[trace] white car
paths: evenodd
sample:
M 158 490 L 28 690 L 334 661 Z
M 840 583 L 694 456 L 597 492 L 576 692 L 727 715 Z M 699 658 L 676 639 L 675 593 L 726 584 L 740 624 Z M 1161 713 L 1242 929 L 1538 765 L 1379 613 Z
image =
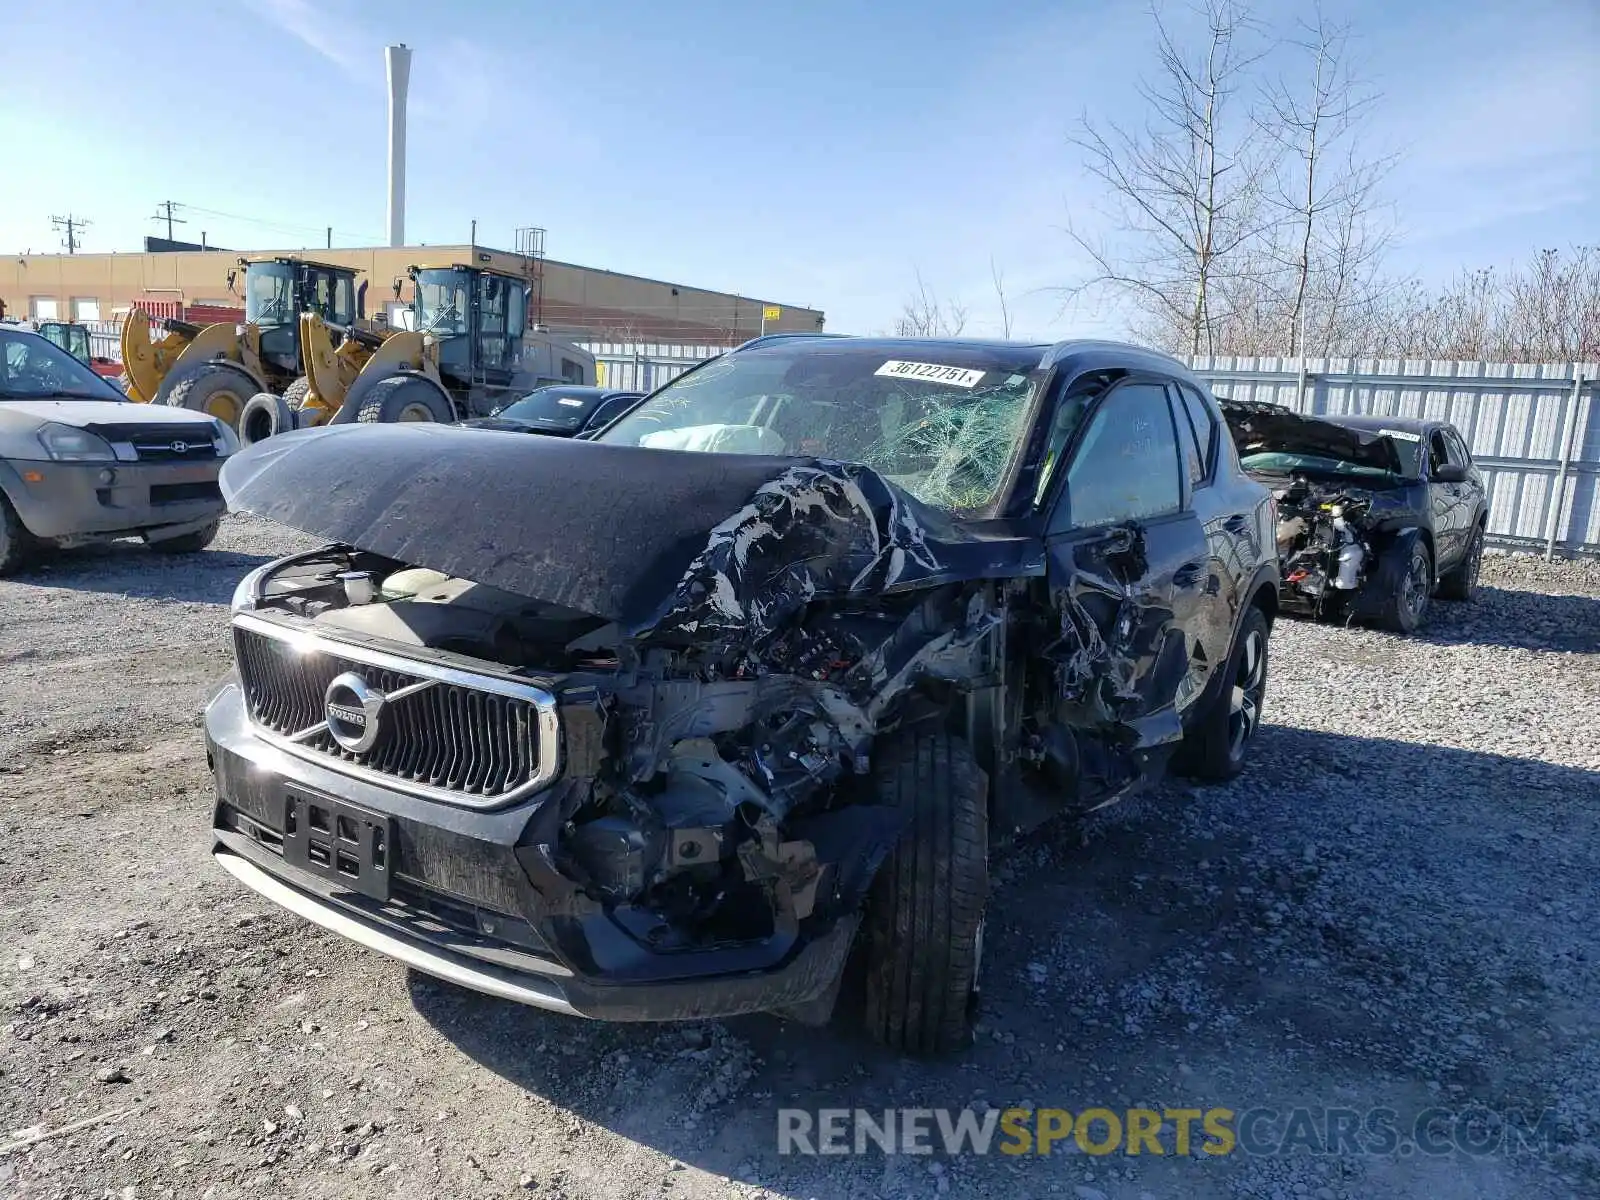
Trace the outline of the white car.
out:
M 38 545 L 65 547 L 138 536 L 157 551 L 183 553 L 202 550 L 214 540 L 225 505 L 217 481 L 223 461 L 239 447 L 236 435 L 226 424 L 198 411 L 130 402 L 121 391 L 42 336 L 22 328 L 0 325 L 0 576 L 15 571 Z

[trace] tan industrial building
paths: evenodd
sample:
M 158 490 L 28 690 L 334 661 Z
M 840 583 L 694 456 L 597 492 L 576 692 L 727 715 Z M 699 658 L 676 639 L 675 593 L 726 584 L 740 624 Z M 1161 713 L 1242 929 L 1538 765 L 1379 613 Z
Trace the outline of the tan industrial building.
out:
M 192 309 L 241 308 L 244 300 L 238 289 L 230 290 L 229 276 L 241 257 L 296 256 L 356 268 L 368 318 L 395 324 L 393 312 L 411 298 L 408 266 L 476 265 L 525 275 L 531 281 L 530 318 L 560 336 L 582 341 L 730 345 L 765 332 L 813 332 L 823 328 L 824 312 L 775 301 L 722 293 L 477 246 L 461 244 L 391 248 L 257 251 L 187 250 L 141 253 L 6 256 L 0 259 L 0 297 L 8 316 L 113 322 L 137 304 L 159 315 L 182 315 Z

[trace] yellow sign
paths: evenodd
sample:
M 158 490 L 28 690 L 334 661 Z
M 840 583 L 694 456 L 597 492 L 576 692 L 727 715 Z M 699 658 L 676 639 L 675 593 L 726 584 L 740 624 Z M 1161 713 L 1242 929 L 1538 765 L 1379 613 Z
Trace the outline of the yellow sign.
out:
M 596 362 L 596 385 L 604 387 L 606 383 L 607 364 L 603 362 Z
M 781 317 L 782 309 L 778 306 L 766 306 L 763 311 L 763 321 L 778 321 Z

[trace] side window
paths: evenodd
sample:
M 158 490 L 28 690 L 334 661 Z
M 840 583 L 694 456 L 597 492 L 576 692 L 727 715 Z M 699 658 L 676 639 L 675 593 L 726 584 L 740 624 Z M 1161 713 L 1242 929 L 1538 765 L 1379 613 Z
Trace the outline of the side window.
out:
M 1471 456 L 1459 432 L 1453 429 L 1445 430 L 1446 439 L 1451 461 L 1464 467 L 1470 467 L 1472 463 Z
M 1180 451 L 1186 463 L 1191 486 L 1197 486 L 1203 483 L 1206 474 L 1205 459 L 1200 450 L 1194 429 L 1177 384 L 1168 384 L 1168 394 L 1171 402 Z
M 1430 476 L 1435 475 L 1439 468 L 1447 464 L 1449 460 L 1449 456 L 1442 431 L 1434 430 L 1428 439 L 1428 467 Z
M 1157 384 L 1135 383 L 1116 388 L 1097 409 L 1068 468 L 1066 492 L 1051 525 L 1072 527 L 1085 528 L 1153 517 L 1176 511 L 1181 507 L 1180 463 L 1174 427 L 1165 388 Z
M 1177 385 L 1198 443 L 1203 472 L 1209 468 L 1218 434 L 1217 422 L 1210 408 L 1199 393 L 1187 384 Z
M 1068 444 L 1082 422 L 1084 415 L 1095 399 L 1105 392 L 1113 381 L 1113 375 L 1102 373 L 1075 380 L 1058 405 L 1054 414 L 1036 487 L 1034 501 L 1035 506 L 1043 503 L 1060 469 L 1060 460 Z

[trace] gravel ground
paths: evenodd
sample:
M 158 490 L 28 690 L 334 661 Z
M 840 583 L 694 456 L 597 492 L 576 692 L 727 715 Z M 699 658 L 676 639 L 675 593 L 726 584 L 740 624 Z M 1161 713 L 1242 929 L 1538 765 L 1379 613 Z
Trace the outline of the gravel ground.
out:
M 1198 1198 L 1570 1197 L 1600 1195 L 1600 891 L 1600 566 L 1492 557 L 1479 605 L 1439 606 L 1427 635 L 1412 639 L 1285 620 L 1275 632 L 1268 720 L 1247 773 L 1228 787 L 1172 785 L 1085 825 L 1056 826 L 1026 841 L 998 864 L 978 1046 L 951 1062 L 898 1062 L 869 1046 L 849 1019 L 823 1032 L 758 1018 L 681 1027 L 609 1027 L 541 1014 L 439 985 L 270 909 L 224 877 L 206 857 L 210 791 L 196 726 L 207 684 L 227 670 L 226 599 L 247 568 L 298 543 L 272 526 L 231 518 L 216 549 L 185 561 L 160 560 L 135 545 L 63 555 L 0 588 L 0 1023 L 0 1197 L 386 1197 L 1063 1196 L 1083 1200 Z M 1174 1155 L 1092 1156 L 1063 1143 L 1050 1156 L 779 1156 L 775 1133 L 778 1107 L 1009 1107 L 1394 1109 L 1402 1131 L 1422 1109 L 1553 1112 L 1548 1153 L 1334 1153 Z

